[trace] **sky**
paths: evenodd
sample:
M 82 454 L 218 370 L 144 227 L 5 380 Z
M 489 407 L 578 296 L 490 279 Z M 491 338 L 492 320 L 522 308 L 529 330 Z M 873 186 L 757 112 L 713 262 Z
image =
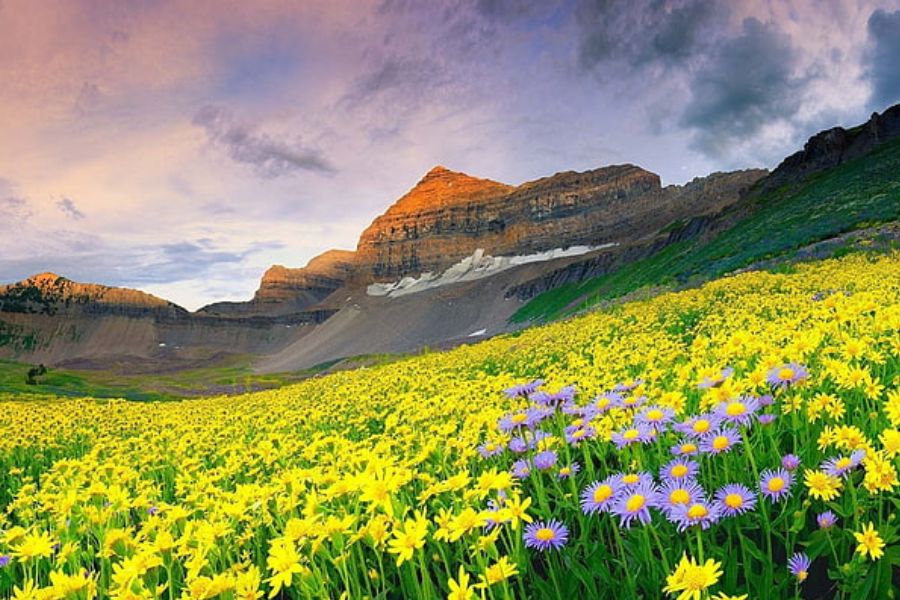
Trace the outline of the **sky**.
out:
M 820 129 L 859 123 L 900 100 L 900 0 L 295 0 L 132 0 L 0 0 L 0 283 L 51 270 L 74 280 L 138 288 L 194 309 L 212 301 L 249 299 L 270 264 L 298 267 L 328 248 L 354 249 L 360 232 L 436 164 L 514 185 L 562 171 L 631 163 L 660 174 L 664 184 L 677 184 L 714 171 L 775 165 Z

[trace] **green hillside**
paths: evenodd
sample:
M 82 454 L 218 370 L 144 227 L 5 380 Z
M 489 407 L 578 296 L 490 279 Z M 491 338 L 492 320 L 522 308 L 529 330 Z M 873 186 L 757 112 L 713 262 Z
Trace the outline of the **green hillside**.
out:
M 799 182 L 767 194 L 751 193 L 741 208 L 750 214 L 710 241 L 691 240 L 671 245 L 656 254 L 608 274 L 551 290 L 535 297 L 513 314 L 512 322 L 545 321 L 560 317 L 580 309 L 648 287 L 677 287 L 709 280 L 761 260 L 790 257 L 799 248 L 853 230 L 900 219 L 900 138 L 878 147 L 869 154 L 827 171 L 814 174 Z

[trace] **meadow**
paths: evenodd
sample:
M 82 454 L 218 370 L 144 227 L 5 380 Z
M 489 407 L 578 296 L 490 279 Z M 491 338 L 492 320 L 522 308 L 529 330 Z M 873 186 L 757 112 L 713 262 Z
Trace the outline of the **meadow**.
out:
M 860 254 L 797 266 L 786 273 L 751 272 L 447 351 L 336 373 L 262 393 L 167 402 L 5 396 L 0 406 L 0 596 L 19 598 L 555 598 L 687 598 L 892 597 L 900 584 L 900 538 L 896 516 L 900 444 L 900 252 L 877 256 Z

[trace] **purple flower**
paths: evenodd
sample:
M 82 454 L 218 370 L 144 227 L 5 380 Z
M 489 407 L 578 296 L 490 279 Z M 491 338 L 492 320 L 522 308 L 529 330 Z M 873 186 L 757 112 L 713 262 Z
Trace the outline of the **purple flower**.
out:
M 821 470 L 834 477 L 845 477 L 847 473 L 861 464 L 866 455 L 866 451 L 862 449 L 853 452 L 850 457 L 841 456 L 830 459 L 824 462 L 821 466 Z
M 499 430 L 505 433 L 509 433 L 515 429 L 522 428 L 528 426 L 529 420 L 529 414 L 525 411 L 518 411 L 502 417 L 501 418 L 498 423 Z
M 731 427 L 725 427 L 717 431 L 705 435 L 701 440 L 700 448 L 703 452 L 711 454 L 718 454 L 730 451 L 734 446 L 741 443 L 741 436 L 738 430 Z
M 807 578 L 811 562 L 808 556 L 805 553 L 799 552 L 793 555 L 788 561 L 788 568 L 790 573 L 797 578 L 798 582 L 803 583 Z
M 683 532 L 688 528 L 692 526 L 698 526 L 705 530 L 720 519 L 720 514 L 718 505 L 702 498 L 686 505 L 681 505 L 673 509 L 669 516 L 670 520 L 676 523 L 678 530 Z
M 692 460 L 683 458 L 677 458 L 672 460 L 662 467 L 659 472 L 661 480 L 678 481 L 682 481 L 694 478 L 700 470 L 699 464 Z
M 524 479 L 528 477 L 531 473 L 531 468 L 527 460 L 521 459 L 514 462 L 512 466 L 512 474 L 514 478 L 520 479 Z
M 159 513 L 160 509 L 156 506 L 152 506 L 147 509 L 147 511 L 148 515 L 153 516 L 157 515 Z
M 487 458 L 501 454 L 504 452 L 504 447 L 502 443 L 487 441 L 480 445 L 479 445 L 477 449 L 479 453 L 483 458 Z
M 793 454 L 787 454 L 782 457 L 781 463 L 782 467 L 788 471 L 795 471 L 801 464 L 800 458 Z
M 540 379 L 536 379 L 531 382 L 523 384 L 516 385 L 506 389 L 504 392 L 508 397 L 513 398 L 521 396 L 527 396 L 535 391 L 544 384 L 544 381 Z
M 4 568 L 9 565 L 11 561 L 11 557 L 8 555 L 0 555 L 0 568 Z
M 636 388 L 644 382 L 643 379 L 637 379 L 633 380 L 630 384 L 620 383 L 613 387 L 613 392 L 627 392 L 631 391 Z
M 621 403 L 621 407 L 626 409 L 630 408 L 633 409 L 643 405 L 647 398 L 646 396 L 627 396 L 623 398 Z
M 664 429 L 665 425 L 674 419 L 676 413 L 670 408 L 653 405 L 645 408 L 635 417 L 635 424 L 641 424 L 658 429 Z
M 551 520 L 547 522 L 534 522 L 526 526 L 523 537 L 526 547 L 533 548 L 541 551 L 554 550 L 558 550 L 565 546 L 568 540 L 568 531 L 567 527 L 557 520 Z
M 534 467 L 542 471 L 551 469 L 556 465 L 558 458 L 557 453 L 551 450 L 547 450 L 534 455 Z
M 770 394 L 766 394 L 758 398 L 759 402 L 762 407 L 766 407 L 771 406 L 774 402 L 774 397 Z
M 717 429 L 721 421 L 721 417 L 714 414 L 701 414 L 690 418 L 673 426 L 673 429 L 690 437 L 699 438 Z
M 775 503 L 790 496 L 790 489 L 793 483 L 793 479 L 791 473 L 784 469 L 770 470 L 762 471 L 760 478 L 760 489 L 763 495 L 771 501 Z
M 650 508 L 655 506 L 658 490 L 655 483 L 644 481 L 628 489 L 619 496 L 612 506 L 612 512 L 620 517 L 620 525 L 624 527 L 630 527 L 635 518 L 645 525 L 651 521 Z
M 763 413 L 758 416 L 758 422 L 762 425 L 768 425 L 774 422 L 776 418 L 776 415 L 769 413 Z
M 743 396 L 720 403 L 715 410 L 715 414 L 726 422 L 745 426 L 749 424 L 753 416 L 760 407 L 758 400 L 751 396 Z
M 602 414 L 606 412 L 611 408 L 620 406 L 623 399 L 621 395 L 613 392 L 607 392 L 596 397 L 586 408 L 587 410 L 594 414 Z
M 558 473 L 558 479 L 565 479 L 574 475 L 578 473 L 581 468 L 579 462 L 574 461 L 568 465 L 565 465 L 559 468 Z
M 576 446 L 582 442 L 582 441 L 596 437 L 597 433 L 593 427 L 589 425 L 583 425 L 583 426 L 571 428 L 567 428 L 565 435 L 566 440 L 571 446 Z
M 767 381 L 773 388 L 786 388 L 795 385 L 804 381 L 809 378 L 809 373 L 805 367 L 797 363 L 789 363 L 789 364 L 778 366 L 769 370 L 767 377 Z
M 756 497 L 749 488 L 741 484 L 729 484 L 718 490 L 715 495 L 715 499 L 723 516 L 730 517 L 742 514 L 751 510 L 756 506 Z
M 613 504 L 617 501 L 619 496 L 625 489 L 619 475 L 611 475 L 601 481 L 596 481 L 592 483 L 582 491 L 581 498 L 581 507 L 583 512 L 588 515 L 600 512 L 609 512 Z
M 653 433 L 651 429 L 645 425 L 641 424 L 635 424 L 634 426 L 612 434 L 611 439 L 620 450 L 627 446 L 638 443 L 648 443 L 653 440 Z
M 679 507 L 687 506 L 705 498 L 705 493 L 703 489 L 696 481 L 690 480 L 685 481 L 669 480 L 664 482 L 658 490 L 655 506 L 661 510 L 670 520 L 674 520 L 674 513 Z
M 817 516 L 817 522 L 818 526 L 822 529 L 829 529 L 835 525 L 837 521 L 837 516 L 831 511 L 829 510 L 822 513 Z
M 693 441 L 689 440 L 683 440 L 681 443 L 677 444 L 671 448 L 671 454 L 678 456 L 690 456 L 698 454 L 700 450 L 699 445 Z
M 649 472 L 643 471 L 638 472 L 622 473 L 617 474 L 621 477 L 622 485 L 629 489 L 630 489 L 643 484 L 653 484 L 654 482 L 653 476 Z
M 528 444 L 522 437 L 516 437 L 511 439 L 508 445 L 509 448 L 512 452 L 520 454 L 526 452 L 528 449 Z

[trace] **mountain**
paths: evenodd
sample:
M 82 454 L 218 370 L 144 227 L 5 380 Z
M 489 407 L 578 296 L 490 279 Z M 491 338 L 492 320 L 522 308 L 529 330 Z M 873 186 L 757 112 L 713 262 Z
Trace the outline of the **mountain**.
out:
M 406 352 L 455 344 L 516 329 L 532 321 L 556 318 L 579 308 L 645 288 L 683 286 L 738 269 L 824 248 L 819 242 L 900 218 L 900 105 L 850 129 L 834 128 L 811 137 L 802 150 L 786 158 L 772 173 L 758 169 L 712 174 L 679 186 L 662 186 L 658 175 L 634 165 L 611 165 L 583 172 L 568 171 L 513 186 L 436 166 L 362 231 L 355 251 L 329 250 L 299 269 L 276 265 L 266 271 L 253 298 L 243 302 L 217 302 L 192 313 L 166 301 L 138 291 L 73 282 L 49 273 L 0 288 L 0 356 L 54 363 L 99 365 L 126 357 L 138 364 L 193 364 L 223 355 L 244 355 L 260 372 L 292 371 L 359 355 Z
M 355 265 L 353 251 L 339 250 L 329 250 L 311 259 L 304 268 L 289 268 L 279 265 L 272 266 L 264 274 L 253 299 L 247 302 L 219 302 L 202 307 L 198 312 L 206 314 L 224 316 L 247 315 L 286 315 L 302 311 L 317 304 L 345 284 Z

